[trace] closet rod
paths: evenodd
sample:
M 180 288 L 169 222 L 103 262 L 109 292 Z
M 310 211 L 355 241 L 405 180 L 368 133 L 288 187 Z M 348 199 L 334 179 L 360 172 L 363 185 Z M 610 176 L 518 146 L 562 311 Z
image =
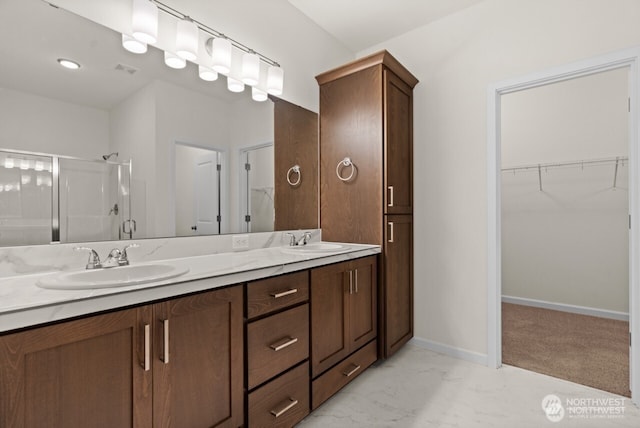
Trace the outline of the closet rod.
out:
M 576 161 L 553 163 L 548 163 L 534 164 L 512 167 L 503 168 L 500 170 L 504 172 L 508 171 L 512 171 L 532 169 L 537 169 L 554 167 L 575 166 L 580 166 L 598 164 L 615 163 L 628 161 L 628 157 L 621 157 L 617 157 L 598 159 Z

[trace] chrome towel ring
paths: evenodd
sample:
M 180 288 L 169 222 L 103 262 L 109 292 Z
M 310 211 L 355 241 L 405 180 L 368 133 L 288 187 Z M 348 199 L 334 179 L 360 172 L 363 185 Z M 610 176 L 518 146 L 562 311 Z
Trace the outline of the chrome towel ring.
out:
M 344 182 L 347 182 L 351 180 L 356 172 L 356 167 L 349 157 L 346 157 L 338 163 L 336 169 L 336 174 L 339 179 Z M 348 168 L 349 166 L 351 169 L 350 174 L 346 177 L 342 177 L 342 173 L 344 169 Z
M 301 178 L 301 173 L 300 166 L 298 165 L 294 165 L 288 170 L 287 175 L 287 182 L 292 186 L 296 186 L 300 184 Z M 297 175 L 297 179 L 294 183 L 291 178 L 292 173 L 298 174 Z

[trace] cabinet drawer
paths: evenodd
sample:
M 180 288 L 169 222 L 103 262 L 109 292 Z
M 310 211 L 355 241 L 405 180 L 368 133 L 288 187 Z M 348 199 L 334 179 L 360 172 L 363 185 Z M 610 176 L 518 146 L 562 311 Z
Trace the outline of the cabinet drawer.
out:
M 268 383 L 264 386 L 250 393 L 248 397 L 248 427 L 292 427 L 309 414 L 309 366 L 307 362 Z
M 309 305 L 306 304 L 248 324 L 247 331 L 248 379 L 248 389 L 255 387 L 307 358 L 309 354 Z
M 374 340 L 355 353 L 346 358 L 342 361 L 312 382 L 312 409 L 315 409 L 361 373 L 377 360 L 377 342 Z
M 308 271 L 299 272 L 247 283 L 247 312 L 248 320 L 301 302 L 307 301 L 309 296 L 308 275 Z

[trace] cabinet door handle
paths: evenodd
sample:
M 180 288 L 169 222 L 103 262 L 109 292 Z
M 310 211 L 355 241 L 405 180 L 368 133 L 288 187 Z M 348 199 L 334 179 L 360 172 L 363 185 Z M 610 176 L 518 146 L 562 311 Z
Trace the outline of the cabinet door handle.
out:
M 394 223 L 392 222 L 388 222 L 389 230 L 389 237 L 388 241 L 389 243 L 393 243 L 394 241 Z
M 279 409 L 274 409 L 269 412 L 276 418 L 280 417 L 281 416 L 288 411 L 294 407 L 298 404 L 298 400 L 297 400 L 293 398 L 289 398 L 283 402 L 279 404 Z
M 163 327 L 163 353 L 161 357 L 159 358 L 166 364 L 170 363 L 169 362 L 169 321 L 170 320 L 166 319 L 165 320 L 161 320 Z
M 389 198 L 388 207 L 393 207 L 394 205 L 394 187 L 392 186 L 388 186 L 389 194 Z
M 298 290 L 294 288 L 295 289 L 291 289 L 279 292 L 275 292 L 270 294 L 272 297 L 276 299 L 279 298 L 289 295 L 294 294 L 298 292 Z
M 288 337 L 280 340 L 268 346 L 272 349 L 277 352 L 294 344 L 299 340 L 295 338 Z
M 355 280 L 355 292 L 357 295 L 358 291 L 358 271 L 357 268 L 354 272 Z
M 144 371 L 150 371 L 150 346 L 151 342 L 150 337 L 150 325 L 145 323 L 144 328 L 144 358 L 143 365 Z
M 351 370 L 342 372 L 343 375 L 347 377 L 350 377 L 358 371 L 361 367 L 362 366 L 358 365 L 352 364 L 353 368 Z
M 353 271 L 351 270 L 349 270 L 349 294 L 353 294 Z

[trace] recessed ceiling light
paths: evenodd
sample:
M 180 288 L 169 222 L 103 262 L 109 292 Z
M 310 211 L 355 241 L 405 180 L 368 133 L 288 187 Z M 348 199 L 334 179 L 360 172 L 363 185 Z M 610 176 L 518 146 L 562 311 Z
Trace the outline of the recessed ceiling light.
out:
M 74 61 L 67 59 L 61 58 L 57 59 L 57 60 L 60 65 L 66 68 L 74 70 L 80 68 L 80 64 Z

